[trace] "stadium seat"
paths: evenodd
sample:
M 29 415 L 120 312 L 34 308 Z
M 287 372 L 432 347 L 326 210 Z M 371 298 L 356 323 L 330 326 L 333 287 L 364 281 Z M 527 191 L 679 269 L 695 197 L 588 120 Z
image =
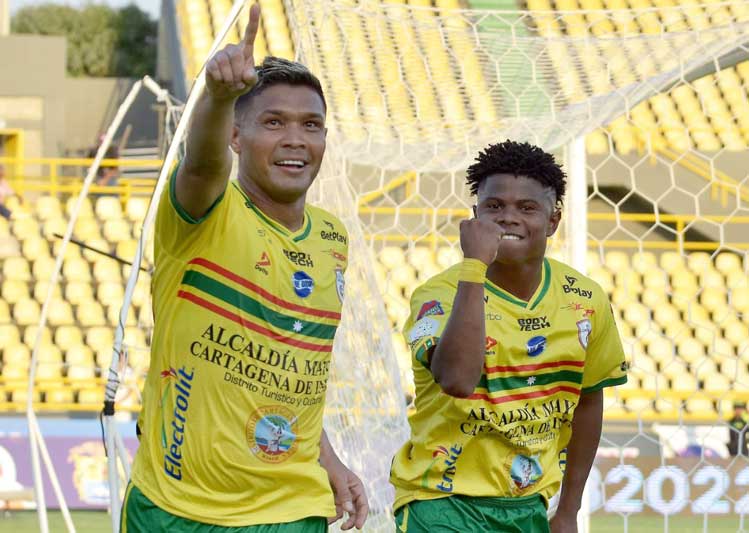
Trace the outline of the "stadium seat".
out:
M 655 253 L 643 251 L 645 252 L 636 252 L 632 255 L 631 262 L 633 269 L 643 275 L 658 268 L 658 262 Z
M 459 248 L 447 247 L 442 247 L 438 249 L 436 259 L 437 263 L 443 270 L 462 261 L 463 257 L 462 253 Z
M 103 326 L 107 323 L 105 311 L 101 304 L 95 301 L 92 300 L 82 303 L 76 307 L 76 319 L 82 327 Z
M 36 199 L 34 203 L 34 210 L 37 217 L 42 221 L 46 221 L 55 218 L 62 218 L 62 210 L 61 205 L 56 196 L 45 195 Z
M 6 280 L 29 281 L 32 279 L 28 261 L 22 257 L 8 257 L 3 262 L 3 276 Z
M 113 303 L 107 307 L 106 316 L 108 323 L 113 326 L 117 325 L 120 319 L 121 310 L 122 304 L 122 299 L 117 303 Z M 133 312 L 128 312 L 126 326 L 136 326 L 136 322 Z
M 670 274 L 676 270 L 681 269 L 682 271 L 685 267 L 685 262 L 683 257 L 679 252 L 666 251 L 661 254 L 660 259 L 660 265 L 664 270 Z
M 45 280 L 43 281 L 38 281 L 34 284 L 33 291 L 33 297 L 40 305 L 45 302 L 49 294 L 50 282 Z M 52 294 L 52 298 L 61 298 L 62 292 L 59 284 L 55 284 Z
M 3 365 L 13 365 L 25 368 L 27 368 L 31 359 L 31 352 L 28 346 L 27 346 L 16 341 L 3 347 Z
M 28 348 L 33 348 L 38 332 L 38 325 L 34 324 L 25 328 L 23 334 L 23 342 Z M 40 342 L 43 344 L 52 344 L 52 336 L 51 331 L 49 327 L 45 326 L 42 330 Z
M 717 255 L 715 259 L 715 268 L 724 275 L 727 275 L 731 272 L 740 272 L 743 270 L 741 257 L 736 254 L 728 252 L 722 252 Z
M 35 260 L 39 258 L 48 258 L 50 254 L 48 241 L 42 237 L 29 237 L 22 242 L 22 255 L 29 260 Z
M 96 199 L 95 208 L 95 214 L 98 219 L 104 221 L 115 219 L 122 219 L 122 205 L 118 197 L 112 196 L 102 196 Z
M 122 284 L 119 282 L 106 281 L 99 284 L 96 290 L 96 300 L 105 306 L 116 305 L 121 305 L 123 301 L 124 292 Z
M 10 402 L 16 404 L 22 405 L 25 407 L 28 398 L 27 391 L 27 386 L 23 384 L 10 389 Z M 32 398 L 32 402 L 36 403 L 40 401 L 41 395 L 39 390 L 34 390 Z
M 62 350 L 66 351 L 75 346 L 81 345 L 83 342 L 83 336 L 81 331 L 78 326 L 59 326 L 54 333 L 54 342 L 56 346 Z
M 78 213 L 78 217 L 93 217 L 94 214 L 91 202 L 89 198 L 83 198 Z M 71 196 L 66 202 L 66 206 L 65 211 L 68 218 L 70 218 L 76 205 L 78 198 Z
M 9 304 L 4 300 L 0 299 L 0 325 L 7 324 L 11 322 L 11 314 Z
M 60 408 L 61 405 L 70 404 L 74 403 L 74 395 L 72 389 L 65 387 L 54 387 L 44 390 L 44 402 L 55 406 L 55 408 Z
M 96 259 L 93 264 L 93 271 L 94 279 L 98 282 L 114 282 L 118 284 L 122 283 L 122 278 L 120 274 L 120 266 L 118 262 L 112 259 L 103 256 Z
M 132 238 L 131 226 L 129 222 L 122 219 L 110 219 L 105 221 L 103 232 L 103 236 L 109 243 L 116 244 L 116 243 L 124 240 L 128 240 Z
M 64 261 L 62 270 L 64 279 L 69 282 L 75 281 L 82 282 L 91 282 L 92 280 L 91 274 L 88 263 L 82 259 L 71 259 Z
M 39 362 L 52 363 L 60 363 L 63 361 L 62 352 L 55 344 L 42 342 L 40 345 L 38 351 L 37 358 Z
M 1 376 L 4 382 L 17 382 L 21 383 L 28 380 L 28 362 L 25 366 L 14 363 L 7 363 L 3 365 Z
M 2 282 L 0 286 L 0 294 L 5 301 L 10 304 L 14 304 L 21 300 L 29 298 L 30 294 L 28 283 L 11 279 Z
M 38 363 L 36 371 L 36 377 L 40 382 L 45 381 L 58 381 L 62 376 L 62 362 L 48 362 L 44 361 Z
M 36 301 L 30 298 L 21 298 L 13 305 L 13 318 L 16 324 L 23 326 L 33 325 L 38 323 L 40 315 L 40 306 Z
M 391 270 L 398 266 L 402 265 L 406 263 L 405 255 L 402 248 L 394 246 L 386 246 L 379 252 L 379 260 L 387 270 Z
M 30 217 L 21 217 L 19 218 L 13 218 L 11 224 L 11 229 L 13 234 L 17 239 L 22 241 L 28 238 L 36 238 L 41 235 L 40 228 L 36 220 Z
M 56 260 L 48 256 L 41 256 L 33 261 L 32 273 L 34 278 L 37 280 L 49 280 L 54 272 L 56 264 Z
M 63 257 L 65 261 L 76 259 L 81 259 L 81 254 L 80 247 L 74 244 L 69 242 L 65 249 Z M 62 240 L 48 235 L 48 238 L 53 239 L 52 242 L 53 257 L 57 258 L 60 254 L 60 251 L 62 247 Z M 63 228 L 61 235 L 64 235 L 65 228 Z
M 78 391 L 78 403 L 84 405 L 101 406 L 104 399 L 104 389 L 100 388 L 90 387 L 82 388 Z
M 95 351 L 102 349 L 111 351 L 114 339 L 114 334 L 111 328 L 107 327 L 92 327 L 87 330 L 85 340 L 86 338 L 86 344 Z
M 74 235 L 78 240 L 85 242 L 90 242 L 96 239 L 101 239 L 101 232 L 99 222 L 92 216 L 81 216 L 75 220 Z
M 95 368 L 91 365 L 87 365 L 78 364 L 74 365 L 69 365 L 67 369 L 67 377 L 74 381 L 89 381 L 95 377 Z
M 149 204 L 149 199 L 145 197 L 129 197 L 126 203 L 126 213 L 129 220 L 133 222 L 138 223 L 144 220 L 146 215 Z
M 18 327 L 14 324 L 7 323 L 5 324 L 0 324 L 0 351 L 4 350 L 6 347 L 20 343 L 20 333 Z
M 106 240 L 98 238 L 100 239 L 91 239 L 85 242 L 92 248 L 105 252 L 111 252 L 110 247 Z M 104 257 L 102 254 L 89 249 L 82 249 L 81 253 L 83 258 L 89 262 L 92 263 Z
M 55 298 L 49 301 L 47 309 L 47 321 L 50 326 L 68 326 L 73 324 L 73 315 L 72 308 L 68 302 L 59 298 Z
M 93 291 L 91 286 L 89 283 L 81 282 L 70 282 L 66 284 L 64 292 L 65 298 L 71 305 L 76 305 L 92 303 L 93 299 Z

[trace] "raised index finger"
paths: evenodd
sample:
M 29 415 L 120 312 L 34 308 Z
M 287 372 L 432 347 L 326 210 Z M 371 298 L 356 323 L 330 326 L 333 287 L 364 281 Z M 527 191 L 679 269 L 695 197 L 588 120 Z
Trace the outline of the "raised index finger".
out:
M 260 5 L 256 3 L 251 6 L 250 11 L 249 21 L 245 31 L 243 40 L 244 54 L 246 58 L 252 58 L 254 51 L 254 41 L 256 37 L 259 25 L 260 15 Z

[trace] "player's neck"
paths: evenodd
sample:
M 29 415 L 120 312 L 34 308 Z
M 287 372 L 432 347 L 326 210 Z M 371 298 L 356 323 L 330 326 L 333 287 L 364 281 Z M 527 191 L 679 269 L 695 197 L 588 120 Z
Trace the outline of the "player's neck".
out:
M 504 264 L 496 262 L 488 266 L 487 277 L 491 282 L 518 298 L 524 301 L 528 301 L 536 291 L 541 281 L 542 276 L 543 260 L 538 262 L 518 264 Z
M 301 197 L 290 203 L 281 203 L 271 198 L 261 189 L 252 183 L 244 183 L 243 180 L 239 180 L 239 185 L 245 193 L 255 205 L 263 214 L 277 222 L 292 232 L 298 231 L 302 226 L 304 222 L 304 211 L 306 195 Z

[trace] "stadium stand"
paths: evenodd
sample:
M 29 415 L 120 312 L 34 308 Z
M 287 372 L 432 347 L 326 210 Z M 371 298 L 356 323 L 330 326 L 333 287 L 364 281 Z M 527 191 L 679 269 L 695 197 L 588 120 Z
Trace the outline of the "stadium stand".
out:
M 684 399 L 688 414 L 698 418 L 714 418 L 722 398 L 737 383 L 749 383 L 749 268 L 736 253 L 722 252 L 713 256 L 700 250 L 684 255 L 669 250 L 634 252 L 612 249 L 603 254 L 589 251 L 587 261 L 590 274 L 609 292 L 633 367 L 629 384 L 610 393 L 623 399 L 622 407 L 606 413 L 609 418 L 633 413 L 658 419 L 678 416 L 677 405 Z M 40 399 L 47 409 L 95 409 L 101 396 L 102 374 L 109 362 L 114 323 L 117 319 L 125 282 L 119 265 L 111 259 L 73 246 L 63 265 L 62 280 L 50 305 L 48 326 L 42 333 L 43 345 L 38 373 Z M 0 286 L 0 385 L 2 409 L 18 409 L 25 396 L 25 380 L 31 351 L 36 335 L 41 303 L 46 296 L 54 242 L 43 236 L 43 221 L 56 199 L 42 196 L 29 213 L 19 213 L 8 229 L 23 245 L 23 256 L 3 259 Z M 375 271 L 382 287 L 387 287 L 384 304 L 395 332 L 407 318 L 410 293 L 420 283 L 461 258 L 453 247 L 407 247 L 388 245 L 379 252 Z M 123 251 L 122 242 L 135 243 L 130 237 L 143 212 L 144 199 L 131 199 L 124 207 L 116 197 L 101 197 L 91 205 L 90 225 L 97 228 L 109 223 L 121 229 L 115 232 L 105 230 L 97 245 L 108 252 Z M 132 326 L 152 323 L 148 301 L 149 275 L 143 274 L 133 299 L 134 311 L 125 336 L 133 346 L 147 346 L 143 330 Z M 407 368 L 411 357 L 400 334 L 392 334 L 402 368 Z M 131 365 L 145 369 L 145 354 L 131 355 Z M 130 241 L 120 240 L 124 233 Z

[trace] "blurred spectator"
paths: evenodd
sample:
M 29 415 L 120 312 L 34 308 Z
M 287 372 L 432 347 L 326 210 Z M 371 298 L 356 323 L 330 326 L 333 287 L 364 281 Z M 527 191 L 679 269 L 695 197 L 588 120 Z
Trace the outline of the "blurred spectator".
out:
M 94 184 L 95 185 L 104 187 L 109 186 L 117 186 L 119 177 L 119 167 L 115 166 L 99 166 Z M 104 158 L 107 159 L 119 159 L 119 151 L 116 145 L 113 142 L 107 149 Z M 101 135 L 99 139 L 99 144 L 89 151 L 89 157 L 94 159 L 105 135 Z M 91 196 L 101 196 L 101 194 L 93 195 Z
M 6 201 L 12 196 L 14 195 L 14 192 L 10 185 L 5 178 L 5 170 L 4 166 L 0 165 L 0 215 L 6 219 L 10 219 L 11 215 L 11 212 L 6 205 Z
M 746 408 L 746 404 L 740 403 L 734 404 L 734 414 L 729 423 L 729 434 L 728 451 L 731 456 L 743 455 L 744 456 L 749 456 L 749 449 L 748 445 L 749 435 L 749 413 Z

